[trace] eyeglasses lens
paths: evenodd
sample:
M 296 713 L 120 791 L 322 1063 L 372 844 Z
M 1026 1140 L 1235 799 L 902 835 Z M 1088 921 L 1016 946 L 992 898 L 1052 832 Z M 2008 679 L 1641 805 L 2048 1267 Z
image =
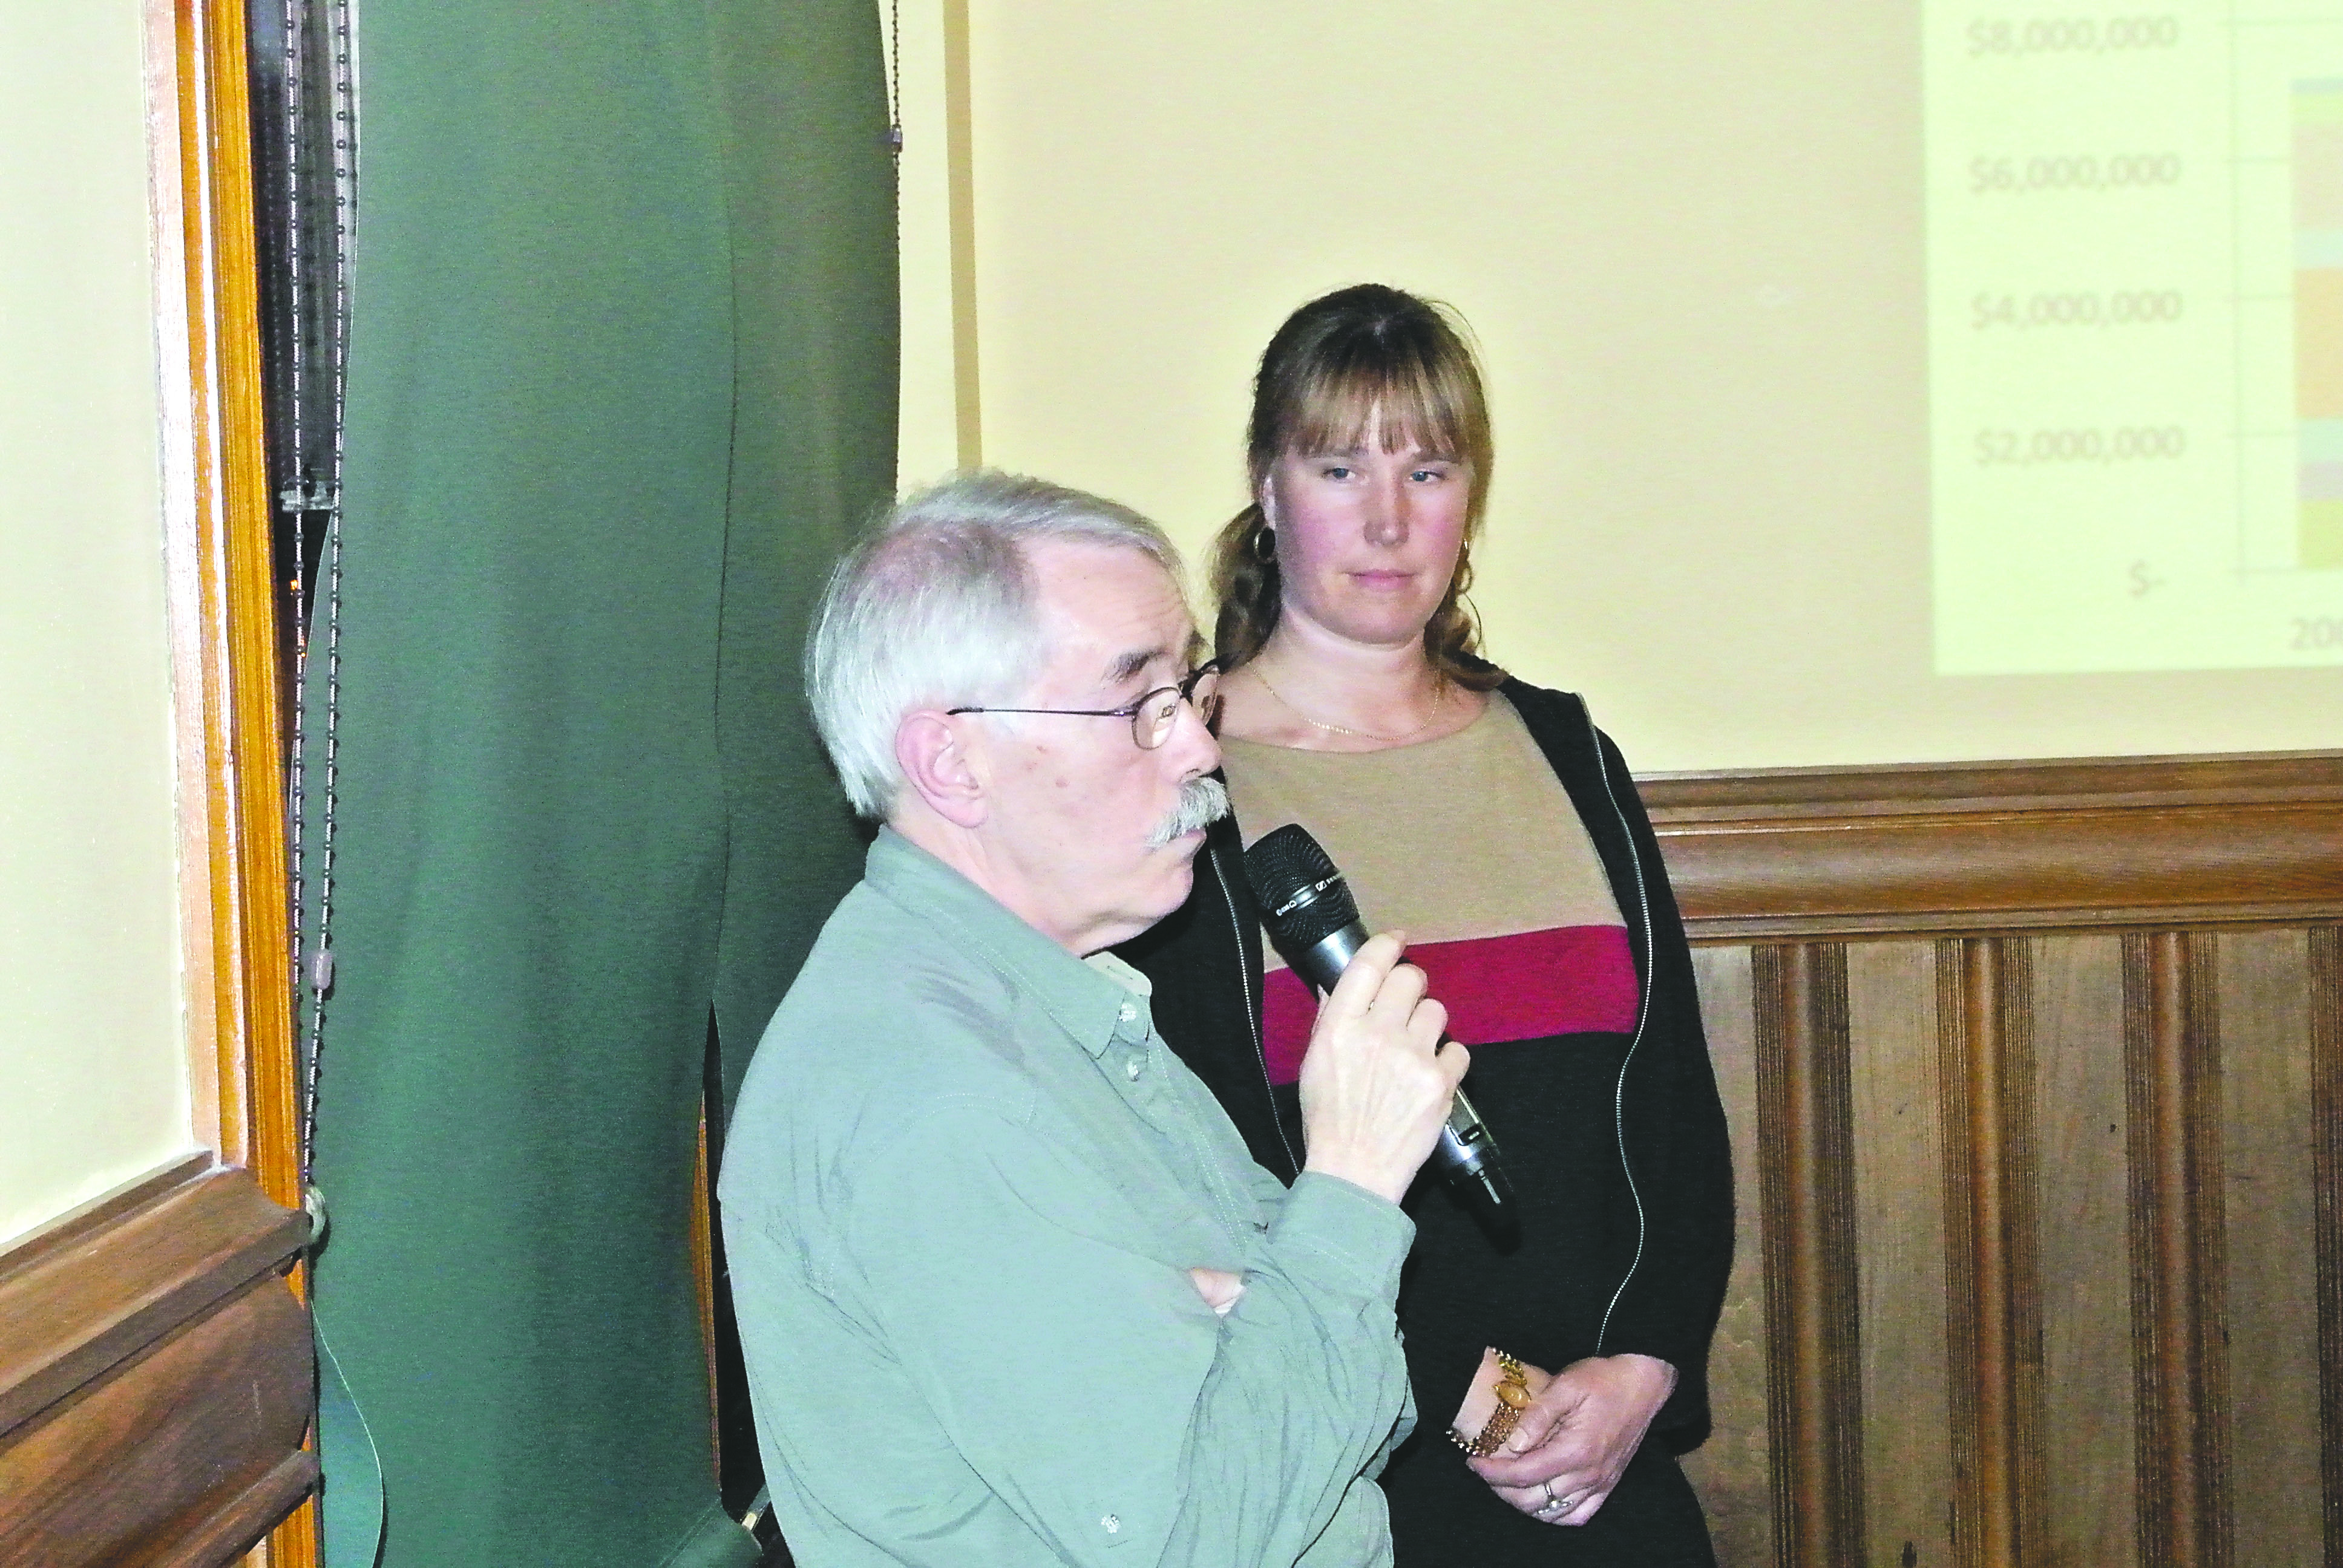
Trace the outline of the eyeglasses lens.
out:
M 1133 716 L 1133 734 L 1138 745 L 1144 749 L 1156 749 L 1166 740 L 1176 724 L 1181 695 L 1177 688 L 1166 688 L 1150 694 Z
M 1216 726 L 1221 704 L 1218 672 L 1214 671 L 1200 682 L 1190 695 L 1190 699 L 1209 730 Z
M 1160 749 L 1176 727 L 1180 706 L 1184 699 L 1193 705 L 1208 729 L 1217 719 L 1219 702 L 1217 668 L 1208 668 L 1194 674 L 1182 688 L 1165 688 L 1149 694 L 1133 714 L 1133 737 L 1142 749 Z

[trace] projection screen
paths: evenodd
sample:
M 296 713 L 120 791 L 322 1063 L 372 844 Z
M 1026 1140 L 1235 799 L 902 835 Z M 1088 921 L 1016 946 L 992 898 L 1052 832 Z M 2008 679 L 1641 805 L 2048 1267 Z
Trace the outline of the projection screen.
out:
M 944 245 L 944 95 L 906 106 L 903 477 L 945 469 L 980 430 L 982 460 L 1100 489 L 1148 509 L 1194 553 L 1242 502 L 1242 431 L 1253 363 L 1282 316 L 1319 291 L 1370 277 L 1450 300 L 1477 333 L 1489 371 L 1499 448 L 1474 592 L 1495 658 L 1536 682 L 1583 691 L 1641 769 L 2317 749 L 2343 745 L 2343 0 L 1644 0 L 1640 5 L 1198 0 L 1175 7 L 1100 6 L 1086 0 L 968 0 L 967 212 L 957 265 Z M 940 53 L 906 9 L 908 84 Z

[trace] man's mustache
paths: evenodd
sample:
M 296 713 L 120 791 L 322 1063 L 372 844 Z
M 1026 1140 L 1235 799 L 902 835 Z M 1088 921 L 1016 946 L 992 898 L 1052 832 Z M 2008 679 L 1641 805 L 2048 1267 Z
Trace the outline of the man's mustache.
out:
M 1181 836 L 1202 829 L 1229 815 L 1230 808 L 1226 789 L 1218 779 L 1200 776 L 1182 784 L 1179 803 L 1157 827 L 1148 840 L 1150 849 L 1166 848 Z

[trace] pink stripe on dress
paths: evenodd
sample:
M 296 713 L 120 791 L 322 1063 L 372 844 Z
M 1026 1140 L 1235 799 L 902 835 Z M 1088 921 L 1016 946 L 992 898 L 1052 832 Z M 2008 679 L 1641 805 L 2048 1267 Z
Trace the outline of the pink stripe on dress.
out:
M 1626 930 L 1617 924 L 1551 928 L 1510 935 L 1412 946 L 1405 956 L 1427 973 L 1429 994 L 1448 1008 L 1448 1034 L 1470 1047 L 1585 1032 L 1630 1032 L 1634 1028 L 1639 997 Z M 1279 968 L 1267 974 L 1264 997 L 1264 1052 L 1272 1082 L 1288 1083 L 1296 1081 L 1318 1009 L 1317 996 L 1289 969 Z

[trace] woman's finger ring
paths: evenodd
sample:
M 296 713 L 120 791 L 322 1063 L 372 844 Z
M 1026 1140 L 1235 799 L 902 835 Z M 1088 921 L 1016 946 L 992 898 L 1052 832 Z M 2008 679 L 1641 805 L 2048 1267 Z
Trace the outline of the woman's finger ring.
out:
M 1541 1483 L 1544 1495 L 1544 1501 L 1537 1506 L 1535 1512 L 1544 1514 L 1565 1510 L 1567 1506 L 1567 1499 L 1555 1495 L 1550 1480 Z

